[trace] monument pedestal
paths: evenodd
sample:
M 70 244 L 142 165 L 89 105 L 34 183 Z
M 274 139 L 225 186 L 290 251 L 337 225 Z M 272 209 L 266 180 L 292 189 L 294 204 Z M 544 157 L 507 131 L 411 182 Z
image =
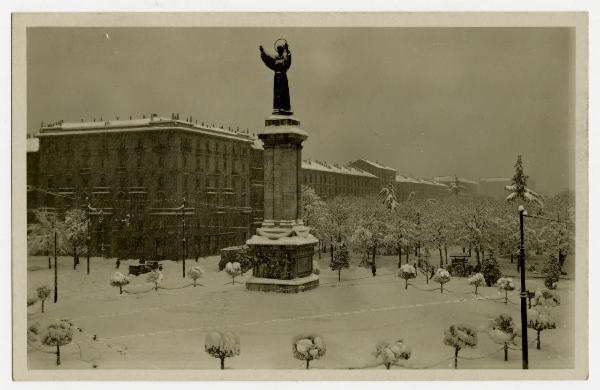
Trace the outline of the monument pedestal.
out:
M 246 282 L 246 289 L 260 291 L 299 292 L 318 287 L 319 277 L 312 273 L 314 248 L 318 241 L 310 232 L 310 228 L 303 225 L 302 219 L 301 186 L 300 172 L 302 143 L 308 136 L 306 132 L 300 129 L 298 120 L 290 116 L 273 115 L 265 120 L 265 130 L 257 135 L 263 141 L 264 151 L 264 218 L 261 228 L 257 228 L 257 233 L 245 243 L 250 247 L 254 258 L 253 277 Z

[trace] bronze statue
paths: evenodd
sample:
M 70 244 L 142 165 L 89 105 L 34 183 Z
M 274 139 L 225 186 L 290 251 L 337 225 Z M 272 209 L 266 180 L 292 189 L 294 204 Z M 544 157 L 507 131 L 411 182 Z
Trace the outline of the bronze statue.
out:
M 273 113 L 279 115 L 292 115 L 289 92 L 288 81 L 286 73 L 291 64 L 291 53 L 289 49 L 287 41 L 283 39 L 278 39 L 275 43 L 275 48 L 277 52 L 277 56 L 273 57 L 265 52 L 262 46 L 259 47 L 262 61 L 264 62 L 266 66 L 275 72 L 274 77 Z

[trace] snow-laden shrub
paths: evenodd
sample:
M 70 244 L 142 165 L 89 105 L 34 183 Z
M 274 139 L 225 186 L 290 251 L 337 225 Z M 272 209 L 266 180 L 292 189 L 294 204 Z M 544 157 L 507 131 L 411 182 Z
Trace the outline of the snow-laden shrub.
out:
M 56 364 L 60 366 L 60 347 L 66 345 L 70 344 L 73 338 L 73 335 L 75 328 L 71 322 L 64 319 L 62 319 L 48 325 L 41 339 L 42 344 L 49 346 L 56 346 Z
M 246 272 L 252 268 L 253 264 L 251 252 L 250 248 L 246 245 L 242 245 L 240 246 L 235 246 L 224 248 L 220 250 L 221 258 L 218 265 L 219 267 L 219 271 L 222 271 L 225 267 L 227 263 L 232 263 L 236 262 L 240 263 L 242 274 Z
M 119 293 L 122 294 L 122 288 L 130 283 L 130 281 L 129 277 L 120 272 L 116 271 L 112 275 L 110 279 L 110 285 L 113 286 L 119 287 Z
M 541 345 L 540 336 L 541 331 L 548 329 L 556 329 L 556 323 L 553 317 L 548 309 L 540 306 L 537 306 L 533 308 L 528 310 L 527 319 L 528 317 L 528 327 L 535 330 L 537 333 L 537 349 L 541 349 Z
M 326 353 L 326 346 L 322 337 L 315 334 L 308 335 L 299 335 L 294 338 L 292 346 L 293 356 L 297 359 L 306 361 L 306 368 L 308 371 L 310 361 L 313 360 L 319 359 Z
M 204 272 L 200 267 L 196 266 L 195 266 L 188 270 L 187 276 L 193 280 L 193 285 L 195 288 L 197 284 L 197 280 L 201 278 L 203 276 Z
M 320 275 L 321 271 L 319 265 L 319 263 L 315 260 L 313 260 L 312 273 L 316 275 Z
M 338 247 L 334 254 L 332 261 L 330 263 L 330 269 L 334 271 L 338 271 L 338 281 L 342 280 L 341 279 L 341 270 L 344 268 L 349 268 L 350 265 L 349 260 L 350 256 L 346 245 L 342 243 Z
M 154 271 L 149 272 L 147 278 L 147 282 L 154 284 L 155 291 L 157 291 L 159 286 L 162 282 L 163 280 L 163 276 L 162 272 L 156 270 L 152 270 Z
M 488 258 L 481 261 L 481 269 L 480 271 L 483 275 L 485 279 L 486 285 L 489 287 L 493 286 L 501 276 L 501 273 L 497 261 L 493 258 Z
M 444 344 L 454 348 L 454 367 L 457 368 L 458 356 L 459 351 L 466 347 L 474 348 L 477 344 L 477 332 L 475 328 L 469 325 L 463 324 L 454 324 L 444 331 Z
M 544 282 L 546 288 L 553 290 L 557 288 L 559 279 L 561 274 L 561 270 L 560 263 L 557 257 L 553 253 L 547 261 L 542 271 L 545 277 Z
M 508 292 L 511 291 L 515 290 L 515 285 L 512 279 L 513 278 L 502 277 L 497 280 L 497 285 L 500 291 L 504 292 L 505 296 L 505 304 L 509 303 L 508 302 Z
M 531 301 L 531 306 L 539 306 L 547 308 L 550 307 L 554 307 L 560 305 L 560 295 L 555 291 L 546 288 L 536 289 L 534 296 Z
M 436 283 L 440 284 L 441 292 L 442 294 L 443 292 L 443 285 L 450 281 L 451 277 L 448 271 L 442 268 L 439 268 L 436 272 L 433 278 L 433 279 Z
M 206 334 L 205 339 L 205 352 L 211 356 L 220 360 L 221 365 L 220 366 L 223 371 L 224 368 L 224 362 L 226 358 L 237 356 L 240 354 L 240 341 L 238 336 L 234 333 L 230 331 L 221 331 L 215 330 Z
M 51 291 L 50 287 L 46 286 L 47 285 L 42 285 L 36 289 L 36 293 L 41 302 L 41 312 L 44 313 L 45 301 L 50 295 Z
M 485 281 L 484 275 L 480 273 L 477 273 L 468 278 L 468 282 L 470 286 L 471 285 L 475 287 L 475 293 L 477 296 L 478 291 L 478 287 L 484 285 Z
M 502 314 L 492 319 L 488 332 L 488 334 L 493 341 L 498 344 L 502 344 L 504 349 L 504 360 L 508 361 L 508 345 L 516 343 L 514 341 L 518 334 L 514 320 L 509 314 Z
M 408 281 L 409 279 L 413 279 L 416 278 L 417 274 L 415 267 L 409 264 L 405 264 L 400 267 L 398 275 L 401 278 L 405 280 L 405 289 L 407 289 Z
M 392 343 L 385 341 L 381 341 L 376 344 L 375 351 L 373 354 L 376 358 L 378 363 L 383 365 L 389 370 L 392 365 L 396 365 L 402 360 L 408 360 L 411 356 L 411 348 L 404 344 L 402 338 Z
M 232 278 L 232 284 L 235 284 L 235 278 L 240 275 L 241 275 L 242 272 L 240 263 L 236 262 L 233 263 L 229 262 L 228 264 L 227 262 L 225 269 L 226 273 L 230 275 Z

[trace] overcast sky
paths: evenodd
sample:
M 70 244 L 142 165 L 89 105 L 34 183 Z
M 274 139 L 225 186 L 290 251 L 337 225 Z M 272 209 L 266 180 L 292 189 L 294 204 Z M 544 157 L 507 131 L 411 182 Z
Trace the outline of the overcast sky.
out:
M 258 45 L 272 52 L 273 41 L 282 36 L 288 40 L 293 59 L 288 75 L 293 111 L 309 134 L 303 157 L 341 163 L 364 157 L 395 167 L 401 173 L 424 177 L 455 174 L 469 178 L 512 175 L 517 154 L 523 154 L 526 172 L 534 179 L 536 190 L 549 193 L 573 186 L 574 140 L 572 94 L 574 40 L 572 30 L 556 28 L 379 28 L 373 29 L 307 28 L 29 28 L 28 33 L 28 132 L 37 132 L 41 121 L 126 118 L 156 113 L 166 116 L 178 111 L 182 119 L 190 115 L 201 121 L 259 131 L 271 111 L 273 74 L 261 63 Z

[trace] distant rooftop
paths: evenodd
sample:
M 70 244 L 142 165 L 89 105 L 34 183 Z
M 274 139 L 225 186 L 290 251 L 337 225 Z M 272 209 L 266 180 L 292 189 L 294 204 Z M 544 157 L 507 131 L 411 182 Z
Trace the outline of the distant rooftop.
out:
M 156 116 L 152 116 L 147 118 L 130 119 L 122 120 L 111 120 L 71 122 L 66 122 L 60 121 L 55 123 L 42 125 L 38 136 L 69 134 L 84 134 L 110 132 L 138 131 L 149 130 L 155 130 L 167 127 L 175 127 L 184 130 L 240 140 L 251 142 L 252 138 L 247 132 L 243 132 L 238 129 L 227 128 L 212 126 L 190 121 Z
M 478 180 L 481 182 L 504 182 L 511 181 L 511 178 L 501 177 L 492 177 L 488 178 L 482 178 Z
M 376 176 L 369 173 L 363 170 L 357 168 L 324 162 L 322 161 L 306 160 L 302 160 L 302 168 L 304 169 L 335 173 L 373 178 L 377 178 Z
M 383 165 L 377 162 L 374 162 L 370 160 L 363 158 L 359 159 L 377 168 L 386 170 L 390 170 L 396 172 L 396 169 L 393 168 L 388 166 Z
M 443 184 L 433 180 L 422 179 L 420 178 L 416 178 L 409 176 L 397 174 L 396 177 L 396 182 L 411 183 L 422 184 L 447 187 Z
M 31 138 L 27 138 L 27 142 L 26 149 L 27 152 L 38 152 L 39 150 L 39 139 L 35 137 L 29 137 Z
M 455 176 L 438 176 L 433 178 L 434 181 L 442 183 L 454 182 L 455 180 Z M 459 177 L 458 180 L 460 183 L 473 184 L 479 184 L 478 182 Z

